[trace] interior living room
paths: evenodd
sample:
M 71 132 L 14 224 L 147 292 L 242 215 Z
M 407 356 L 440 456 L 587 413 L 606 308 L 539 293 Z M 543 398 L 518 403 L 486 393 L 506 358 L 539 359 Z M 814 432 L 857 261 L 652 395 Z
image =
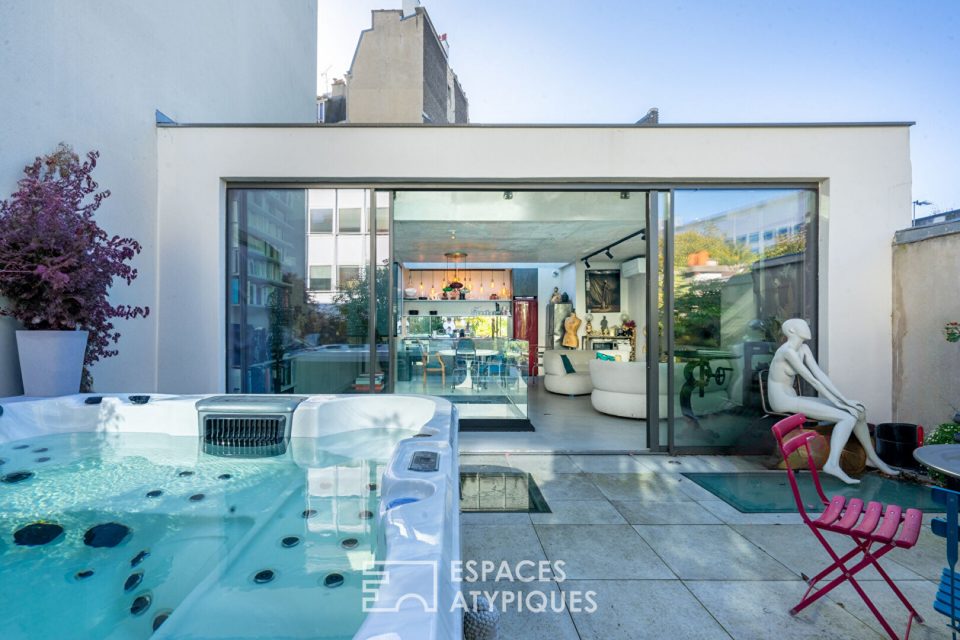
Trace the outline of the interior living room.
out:
M 395 392 L 440 395 L 456 404 L 465 427 L 480 432 L 463 434 L 475 446 L 534 448 L 637 450 L 647 447 L 644 321 L 646 310 L 646 193 L 625 191 L 444 190 L 440 191 L 396 191 L 393 200 L 392 258 L 396 266 L 398 300 Z

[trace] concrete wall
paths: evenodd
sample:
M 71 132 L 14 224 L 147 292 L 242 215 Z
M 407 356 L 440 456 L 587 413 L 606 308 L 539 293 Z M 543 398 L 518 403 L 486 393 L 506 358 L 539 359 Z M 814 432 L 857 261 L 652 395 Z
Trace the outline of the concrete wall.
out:
M 221 392 L 224 382 L 223 192 L 227 180 L 299 179 L 330 183 L 350 179 L 377 181 L 387 178 L 453 185 L 481 181 L 517 182 L 546 181 L 648 183 L 789 183 L 818 185 L 821 230 L 820 309 L 820 359 L 833 379 L 849 396 L 867 403 L 872 421 L 888 420 L 892 412 L 891 236 L 910 222 L 911 180 L 908 126 L 773 126 L 738 127 L 436 127 L 164 128 L 159 132 L 160 245 L 177 253 L 160 263 L 159 341 L 163 346 L 157 374 L 159 390 L 173 392 Z
M 455 117 L 454 122 L 458 124 L 469 123 L 469 107 L 468 100 L 458 78 L 454 76 L 455 102 Z
M 450 73 L 446 56 L 438 40 L 433 34 L 431 27 L 427 25 L 424 30 L 423 45 L 423 112 L 430 118 L 426 122 L 437 123 L 447 123 L 453 120 L 448 110 L 448 77 Z
M 893 414 L 895 420 L 923 424 L 928 430 L 951 419 L 960 408 L 960 344 L 946 342 L 942 329 L 947 322 L 960 320 L 960 221 L 898 232 L 893 249 L 893 361 L 894 365 Z
M 348 74 L 347 91 L 347 121 L 353 123 L 422 123 L 424 88 L 423 46 L 424 34 L 429 28 L 425 23 L 426 19 L 422 12 L 402 20 L 402 11 L 377 10 L 372 12 L 372 29 L 362 32 L 351 68 Z
M 141 275 L 131 287 L 119 286 L 111 296 L 114 303 L 150 305 L 151 317 L 117 324 L 122 335 L 119 355 L 96 366 L 93 372 L 97 391 L 155 390 L 158 386 L 156 356 L 158 253 L 156 208 L 157 176 L 155 109 L 181 121 L 228 122 L 315 122 L 317 0 L 287 0 L 265 3 L 254 0 L 170 0 L 163 2 L 120 0 L 24 0 L 0 5 L 0 198 L 12 193 L 24 167 L 38 155 L 52 151 L 61 140 L 74 146 L 79 153 L 96 148 L 102 152 L 95 179 L 113 194 L 98 211 L 98 221 L 111 234 L 134 236 L 145 248 L 135 263 Z M 0 397 L 20 393 L 20 380 L 10 321 L 0 323 Z M 166 247 L 172 256 L 178 247 Z

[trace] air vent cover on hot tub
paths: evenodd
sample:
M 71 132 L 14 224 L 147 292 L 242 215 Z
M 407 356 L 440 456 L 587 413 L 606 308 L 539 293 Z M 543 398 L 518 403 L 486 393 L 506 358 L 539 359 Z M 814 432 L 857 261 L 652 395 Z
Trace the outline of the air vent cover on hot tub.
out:
M 213 455 L 237 457 L 265 457 L 283 455 L 289 442 L 293 412 L 304 398 L 293 396 L 253 396 L 231 395 L 206 398 L 196 402 L 199 418 L 199 432 L 204 452 Z

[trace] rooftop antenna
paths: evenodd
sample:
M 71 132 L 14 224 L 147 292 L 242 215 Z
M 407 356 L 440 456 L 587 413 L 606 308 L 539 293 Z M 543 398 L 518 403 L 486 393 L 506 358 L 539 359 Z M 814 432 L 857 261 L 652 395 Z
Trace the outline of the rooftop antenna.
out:
M 658 108 L 654 107 L 655 108 L 650 108 L 647 112 L 640 120 L 636 121 L 635 125 L 655 125 L 659 123 L 659 112 Z

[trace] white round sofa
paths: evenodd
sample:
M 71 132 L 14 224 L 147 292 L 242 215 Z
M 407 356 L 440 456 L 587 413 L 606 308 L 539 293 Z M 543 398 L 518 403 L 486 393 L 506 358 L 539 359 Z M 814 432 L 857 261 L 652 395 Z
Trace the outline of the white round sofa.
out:
M 547 390 L 553 393 L 568 395 L 582 395 L 589 394 L 594 390 L 590 371 L 591 363 L 596 357 L 596 351 L 565 349 L 557 350 L 551 349 L 545 351 L 543 356 L 544 368 L 544 385 Z M 567 373 L 562 362 L 561 355 L 567 356 L 575 371 L 574 373 Z
M 595 410 L 607 414 L 630 418 L 645 419 L 647 414 L 646 373 L 646 362 L 614 362 L 594 359 L 588 364 L 593 388 L 591 395 L 591 404 Z

